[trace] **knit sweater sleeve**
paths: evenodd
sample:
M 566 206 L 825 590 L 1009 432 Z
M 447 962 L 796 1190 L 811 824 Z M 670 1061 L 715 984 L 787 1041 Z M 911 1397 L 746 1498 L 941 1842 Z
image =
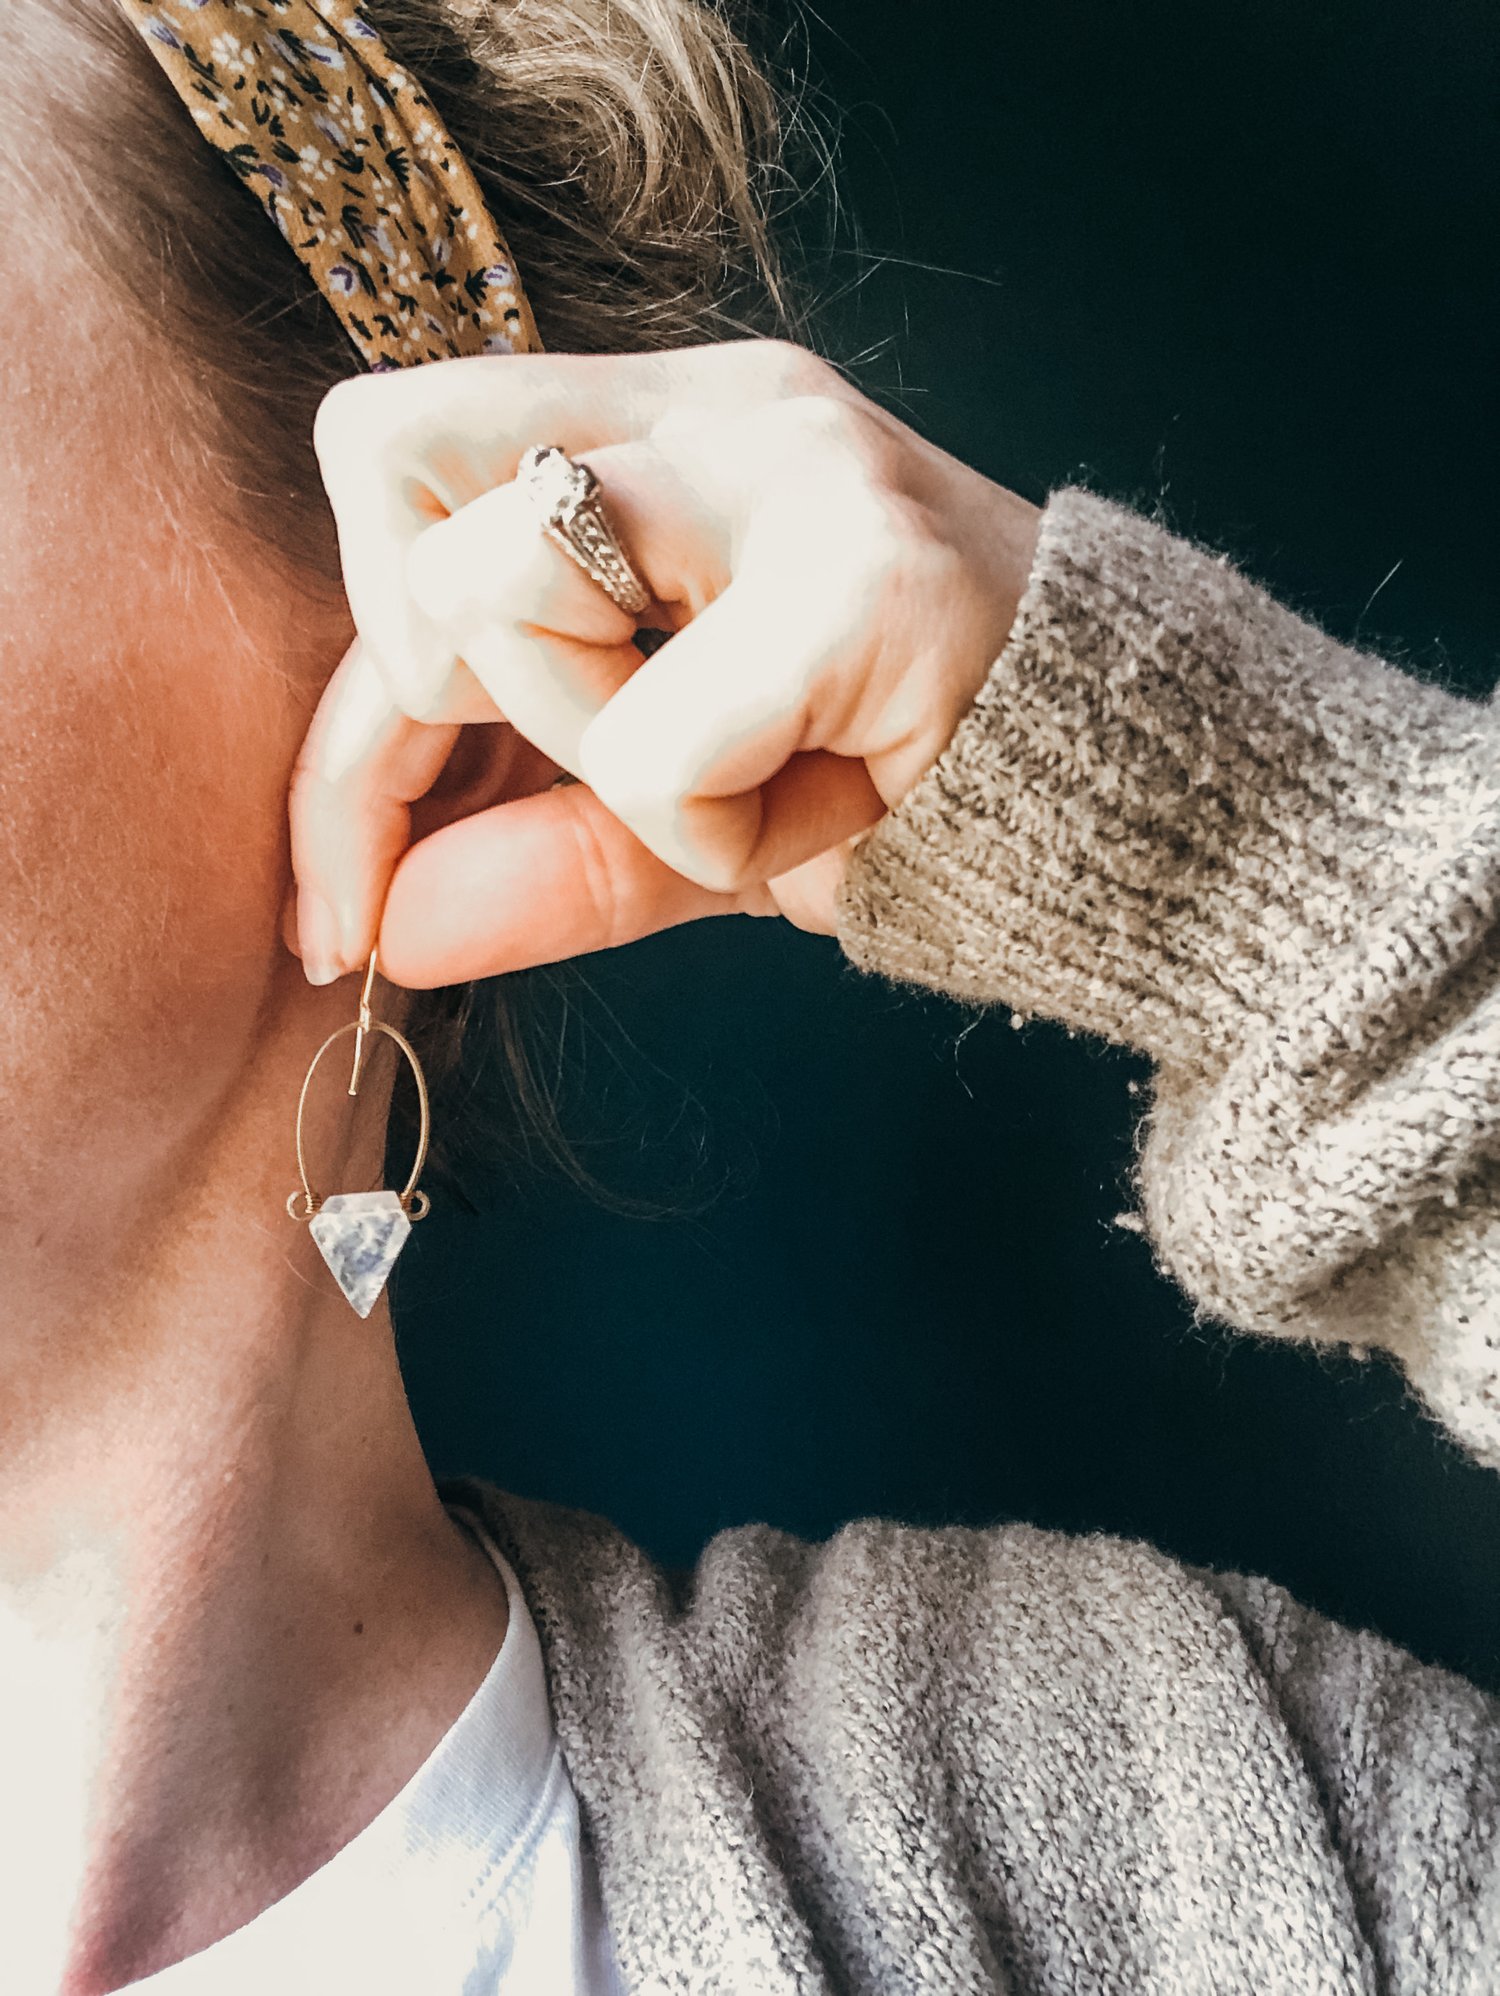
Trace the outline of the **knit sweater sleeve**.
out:
M 1383 1348 L 1397 1357 L 1424 1404 L 1479 1459 L 1500 1467 L 1500 701 L 1469 701 L 1338 642 L 1277 603 L 1228 563 L 1124 509 L 1076 489 L 1052 496 L 1011 636 L 943 755 L 856 847 L 838 898 L 838 941 L 854 964 L 888 978 L 1052 1018 L 1151 1056 L 1154 1080 L 1136 1140 L 1134 1224 L 1203 1318 L 1250 1333 Z

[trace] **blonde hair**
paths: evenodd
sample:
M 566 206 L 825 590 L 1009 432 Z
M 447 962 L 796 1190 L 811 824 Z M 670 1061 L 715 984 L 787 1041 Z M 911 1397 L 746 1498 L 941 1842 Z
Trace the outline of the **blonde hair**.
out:
M 812 341 L 807 311 L 780 240 L 796 207 L 827 178 L 828 142 L 811 114 L 807 81 L 756 56 L 729 14 L 705 0 L 367 0 L 366 12 L 427 92 L 471 166 L 514 252 L 546 347 L 551 351 L 620 352 L 760 333 Z M 314 412 L 326 389 L 360 364 L 335 315 L 246 189 L 198 135 L 176 94 L 111 0 L 10 0 L 9 68 L 27 79 L 5 118 L 32 120 L 23 144 L 6 148 L 24 173 L 39 154 L 67 163 L 80 249 L 182 366 L 201 424 L 202 488 L 219 496 L 233 532 L 250 535 L 316 593 L 339 589 L 337 540 L 310 442 Z M 485 1142 L 541 1148 L 610 1205 L 644 1211 L 655 1202 L 616 1197 L 583 1168 L 558 1126 L 554 1090 L 531 1055 L 511 979 L 415 995 L 407 1024 L 439 1099 L 456 1075 L 480 988 L 520 1115 L 511 1127 L 484 1129 Z M 447 1176 L 458 1152 L 448 1102 Z

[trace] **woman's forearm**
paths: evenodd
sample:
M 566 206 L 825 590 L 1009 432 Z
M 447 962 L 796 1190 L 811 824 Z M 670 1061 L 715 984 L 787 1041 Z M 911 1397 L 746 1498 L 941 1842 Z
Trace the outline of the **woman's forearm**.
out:
M 1201 1315 L 1260 1333 L 1381 1346 L 1397 1354 L 1430 1408 L 1482 1459 L 1500 1464 L 1500 1161 L 1492 1155 L 1500 1076 L 1500 708 L 1464 700 L 1336 642 L 1274 601 L 1227 563 L 1130 512 L 1077 490 L 1053 495 L 1012 636 L 942 759 L 856 849 L 839 896 L 839 941 L 854 963 L 888 977 L 1049 1017 L 1151 1055 L 1158 1073 L 1136 1165 L 1142 1227 Z

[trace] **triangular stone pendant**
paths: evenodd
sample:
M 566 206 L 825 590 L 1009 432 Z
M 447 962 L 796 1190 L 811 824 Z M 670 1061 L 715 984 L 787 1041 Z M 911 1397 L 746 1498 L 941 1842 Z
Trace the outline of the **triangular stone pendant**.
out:
M 382 1190 L 328 1195 L 309 1228 L 326 1262 L 354 1310 L 362 1318 L 368 1317 L 412 1229 L 396 1190 Z

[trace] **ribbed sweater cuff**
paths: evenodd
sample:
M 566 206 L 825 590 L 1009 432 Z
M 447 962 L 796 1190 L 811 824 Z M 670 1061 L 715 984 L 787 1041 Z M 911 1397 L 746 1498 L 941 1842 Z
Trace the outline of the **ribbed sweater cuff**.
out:
M 942 757 L 855 849 L 839 895 L 837 939 L 861 968 L 979 1002 L 1001 1001 L 1147 1052 L 1164 1064 L 1220 1072 L 1256 1018 L 1269 1017 L 1312 959 L 1355 938 L 1365 920 L 1449 852 L 1481 759 L 1494 753 L 1482 709 L 1334 641 L 1275 602 L 1228 563 L 1125 509 L 1075 488 L 1051 497 L 1012 634 Z

